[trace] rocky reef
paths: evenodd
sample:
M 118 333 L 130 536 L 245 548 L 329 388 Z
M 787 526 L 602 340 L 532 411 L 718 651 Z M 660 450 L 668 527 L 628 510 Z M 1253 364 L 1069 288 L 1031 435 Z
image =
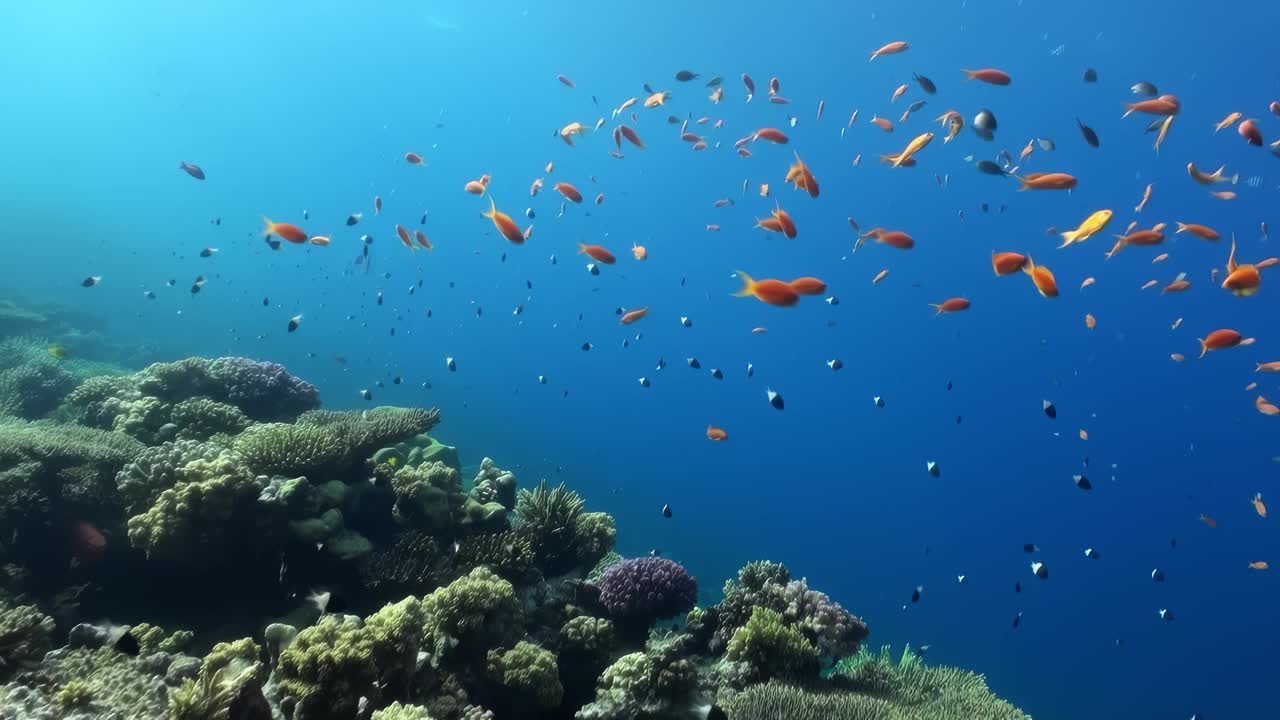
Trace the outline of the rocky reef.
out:
M 383 407 L 351 412 L 321 409 L 318 390 L 279 365 L 245 358 L 188 359 L 103 375 L 77 375 L 33 341 L 0 341 L 0 370 L 30 366 L 0 386 L 0 719 L 341 720 L 469 720 L 498 719 L 659 720 L 667 718 L 1013 720 L 1026 716 L 991 693 L 979 674 L 925 664 L 908 649 L 898 658 L 864 649 L 868 624 L 777 562 L 751 562 L 723 587 L 719 602 L 698 607 L 698 580 L 676 561 L 660 557 L 624 558 L 614 552 L 617 524 L 566 485 L 527 484 L 486 457 L 474 477 L 464 477 L 458 451 L 432 434 L 442 417 L 435 409 Z

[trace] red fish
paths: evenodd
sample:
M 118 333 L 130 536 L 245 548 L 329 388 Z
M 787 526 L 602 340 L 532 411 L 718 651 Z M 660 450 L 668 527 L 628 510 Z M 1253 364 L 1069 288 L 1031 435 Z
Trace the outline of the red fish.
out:
M 490 195 L 491 209 L 482 213 L 483 216 L 491 220 L 500 233 L 513 244 L 523 244 L 526 239 L 525 235 L 509 215 L 497 210 L 493 197 Z
M 606 264 L 614 264 L 617 258 L 607 249 L 599 245 L 586 244 L 580 242 L 578 245 L 579 249 L 578 254 L 586 254 L 596 261 Z
M 292 243 L 299 244 L 307 242 L 309 235 L 304 231 L 295 225 L 288 223 L 277 223 L 264 216 L 263 218 L 265 225 L 263 233 L 264 238 L 274 234 Z
M 1011 76 L 1005 72 L 994 68 L 987 68 L 976 70 L 961 70 L 966 75 L 968 80 L 976 80 L 999 86 L 1008 86 L 1011 82 Z

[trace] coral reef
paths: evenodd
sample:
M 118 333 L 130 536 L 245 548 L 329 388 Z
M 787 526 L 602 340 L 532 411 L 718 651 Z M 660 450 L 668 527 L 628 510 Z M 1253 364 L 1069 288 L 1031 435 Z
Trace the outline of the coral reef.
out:
M 464 478 L 457 450 L 428 434 L 440 420 L 437 410 L 386 407 L 357 412 L 320 409 L 317 390 L 278 365 L 241 358 L 194 358 L 151 365 L 140 371 L 88 377 L 71 361 L 30 339 L 0 342 L 0 476 L 0 688 L 0 719 L 339 720 L 476 720 L 506 719 L 651 720 L 818 718 L 1022 719 L 1023 715 L 991 693 L 982 677 L 957 669 L 927 667 L 909 650 L 898 660 L 860 648 L 869 631 L 863 621 L 776 562 L 749 563 L 725 586 L 719 603 L 697 608 L 698 584 L 679 562 L 660 557 L 624 558 L 614 551 L 619 529 L 610 513 L 588 511 L 583 498 L 563 484 L 518 489 L 516 476 L 485 457 L 473 478 Z M 124 609 L 127 625 L 87 625 Z

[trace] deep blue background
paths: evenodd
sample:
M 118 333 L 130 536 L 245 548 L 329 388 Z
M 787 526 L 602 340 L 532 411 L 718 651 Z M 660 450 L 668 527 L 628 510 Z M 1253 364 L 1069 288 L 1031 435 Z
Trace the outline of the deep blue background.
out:
M 1278 359 L 1274 276 L 1257 297 L 1241 301 L 1208 282 L 1228 250 L 1185 236 L 1102 260 L 1149 181 L 1156 190 L 1142 223 L 1202 222 L 1238 235 L 1245 261 L 1278 254 L 1260 238 L 1259 221 L 1275 221 L 1271 155 L 1211 126 L 1233 109 L 1259 118 L 1269 140 L 1280 128 L 1266 105 L 1280 95 L 1271 49 L 1279 8 L 1261 2 L 1187 7 L 1151 2 L 818 3 L 468 3 L 338 2 L 102 3 L 53 1 L 0 8 L 3 287 L 108 313 L 119 337 L 158 343 L 172 355 L 241 354 L 280 361 L 320 386 L 328 406 L 359 407 L 362 387 L 380 404 L 439 404 L 446 417 L 439 434 L 475 465 L 485 453 L 518 470 L 523 484 L 562 478 L 620 521 L 622 551 L 637 555 L 657 546 L 701 577 L 706 602 L 745 560 L 779 559 L 870 621 L 873 643 L 930 644 L 929 659 L 971 667 L 1036 718 L 1257 718 L 1273 715 L 1276 575 L 1246 570 L 1249 560 L 1279 561 L 1275 531 L 1248 504 L 1276 483 L 1276 422 L 1253 411 L 1253 362 Z M 487 172 L 498 204 L 523 223 L 529 184 L 551 160 L 559 179 L 607 202 L 559 210 L 554 192 L 537 197 L 534 237 L 522 248 L 500 240 L 461 185 Z M 572 119 L 591 125 L 647 83 L 674 92 L 668 108 L 639 113 L 647 150 L 609 158 L 611 123 L 570 150 L 551 134 Z M 1015 194 L 1016 183 L 977 174 L 962 157 L 990 158 L 1047 135 L 1059 149 L 1034 154 L 1028 168 L 1077 174 L 1076 192 Z M 912 170 L 877 165 L 950 107 L 969 117 L 986 105 L 1000 120 L 996 142 L 935 140 Z M 731 297 L 736 267 L 760 277 L 822 276 L 842 302 L 833 308 L 812 297 L 789 310 Z M 1120 120 L 1129 85 L 1144 78 L 1181 97 L 1184 109 L 1158 158 L 1141 117 Z M 1024 277 L 993 278 L 988 258 L 995 249 L 1029 252 L 1056 272 L 1063 296 L 1044 301 Z M 888 95 L 914 71 L 933 77 L 941 91 L 905 126 L 888 136 L 866 123 L 874 112 L 895 119 L 919 88 L 891 106 Z M 1186 161 L 1264 178 L 1231 203 L 1214 200 L 1184 175 Z M 261 215 L 302 223 L 313 233 L 336 235 L 332 247 L 268 250 L 258 237 Z M 864 224 L 907 229 L 918 241 L 910 253 L 873 244 L 850 256 L 849 214 Z M 1045 227 L 1069 228 L 1101 206 L 1117 211 L 1111 228 L 1082 246 L 1058 252 Z M 773 204 L 754 193 L 766 181 L 801 227 L 793 242 L 750 229 Z M 800 117 L 789 147 L 754 146 L 751 160 L 736 157 L 731 142 L 762 125 L 785 127 L 789 113 Z M 1258 344 L 1196 360 L 1196 338 L 1224 325 L 1258 337 Z M 665 116 L 724 118 L 724 129 L 696 128 L 722 147 L 694 154 Z M 783 186 L 792 149 L 800 151 L 823 185 L 816 202 Z M 393 223 L 414 227 L 426 210 L 435 252 L 411 254 L 394 242 Z M 593 278 L 573 252 L 579 239 L 609 245 L 620 261 Z M 1007 89 L 963 82 L 960 67 L 1004 67 L 1016 78 Z M 373 274 L 347 276 L 362 232 L 375 235 Z M 935 319 L 927 305 L 958 294 L 974 301 L 970 313 Z M 1187 271 L 1192 291 L 1167 297 L 1139 286 Z M 1052 577 L 1036 581 L 1020 546 L 1037 542 Z M 894 38 L 912 42 L 909 53 L 866 63 L 869 51 Z M 652 306 L 641 324 L 620 329 L 614 307 Z M 1100 133 L 1102 149 L 1086 148 L 1074 126 L 1077 114 Z M 790 107 L 763 102 L 769 76 L 779 76 Z M 726 102 L 712 106 L 702 81 L 724 74 Z M 1070 482 L 1086 455 L 1095 489 L 1086 495 Z M 200 184 L 174 169 L 180 159 L 202 165 L 210 179 Z M 761 96 L 746 106 L 740 72 L 754 76 Z M 724 445 L 704 439 L 709 422 L 730 431 Z M 784 413 L 766 405 L 766 386 L 785 394 Z M 645 265 L 629 258 L 633 240 L 650 248 Z M 287 336 L 284 325 L 298 311 L 306 315 L 301 331 Z M 686 85 L 670 79 L 682 67 L 704 74 Z M 429 168 L 406 166 L 406 150 L 425 154 Z M 186 290 L 197 273 L 210 277 L 199 297 Z M 1043 398 L 1058 404 L 1056 423 L 1041 414 Z M 77 286 L 90 273 L 106 278 L 92 291 Z M 1096 86 L 1079 81 L 1088 65 L 1101 73 Z M 342 219 L 359 210 L 366 222 L 349 230 Z M 914 586 L 925 586 L 920 604 L 904 607 Z M 1201 512 L 1220 520 L 1215 531 L 1196 521 Z M 1280 398 L 1270 375 L 1258 391 Z M 839 138 L 854 107 L 860 123 Z

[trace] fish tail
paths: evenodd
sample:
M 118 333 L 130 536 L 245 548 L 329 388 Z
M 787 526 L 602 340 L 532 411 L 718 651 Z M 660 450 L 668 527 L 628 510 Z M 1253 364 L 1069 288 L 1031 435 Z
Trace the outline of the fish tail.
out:
M 1076 241 L 1078 237 L 1078 231 L 1068 231 L 1059 233 L 1064 242 L 1057 249 L 1061 249 L 1066 247 Z
M 966 69 L 961 69 L 961 72 L 965 74 L 967 80 L 973 80 L 975 77 L 975 71 Z
M 1131 115 L 1134 111 L 1134 104 L 1126 104 L 1126 112 L 1122 115 L 1122 119 L 1126 118 Z
M 1008 177 L 1012 177 L 1020 182 L 1020 187 L 1018 188 L 1018 192 L 1026 191 L 1030 189 L 1030 183 L 1028 180 L 1008 172 Z
M 1187 225 L 1181 222 L 1175 222 L 1176 226 L 1177 224 L 1177 229 L 1174 234 L 1183 233 L 1187 228 Z
M 275 227 L 276 224 L 269 218 L 264 215 L 262 217 L 264 224 L 263 237 L 268 237 L 274 233 Z
M 1031 276 L 1034 274 L 1035 264 L 1033 259 L 1029 254 L 1027 257 L 1027 262 L 1023 265 L 1022 270 L 1025 274 Z
M 496 205 L 494 200 L 492 196 L 489 196 L 490 202 L 490 209 L 487 211 L 482 211 L 482 216 L 491 220 L 496 217 Z
M 753 278 L 743 271 L 737 270 L 735 273 L 743 283 L 742 288 L 733 294 L 736 297 L 747 297 L 755 294 L 755 282 Z
M 930 304 L 930 307 L 934 308 L 936 312 L 935 313 L 935 317 L 939 316 L 943 313 L 942 304 Z
M 1204 339 L 1200 338 L 1197 339 L 1201 346 L 1201 352 L 1198 358 L 1203 358 L 1208 351 L 1207 343 Z

